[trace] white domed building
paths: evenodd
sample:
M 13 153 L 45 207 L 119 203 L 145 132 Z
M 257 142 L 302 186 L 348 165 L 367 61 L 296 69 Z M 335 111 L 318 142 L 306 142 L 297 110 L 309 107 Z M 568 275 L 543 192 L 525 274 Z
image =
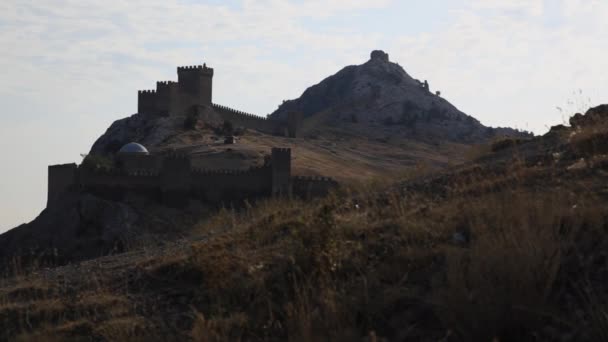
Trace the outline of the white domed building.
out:
M 158 170 L 160 159 L 150 153 L 147 148 L 141 144 L 134 142 L 130 142 L 121 147 L 117 153 L 117 159 L 118 163 L 123 170 L 129 174 L 136 174 L 149 173 Z
M 118 154 L 119 155 L 133 154 L 144 155 L 148 155 L 149 153 L 145 146 L 135 142 L 130 142 L 119 149 Z

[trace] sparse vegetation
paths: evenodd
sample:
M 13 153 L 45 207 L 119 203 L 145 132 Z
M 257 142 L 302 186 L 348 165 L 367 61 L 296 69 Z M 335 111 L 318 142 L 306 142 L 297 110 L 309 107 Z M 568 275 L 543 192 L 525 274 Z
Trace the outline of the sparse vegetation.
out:
M 301 341 L 405 340 L 431 341 L 606 341 L 608 321 L 605 280 L 608 275 L 608 203 L 604 184 L 607 161 L 602 145 L 587 143 L 605 137 L 606 125 L 584 125 L 562 132 L 548 149 L 540 138 L 524 144 L 510 144 L 488 154 L 486 163 L 477 161 L 431 176 L 422 165 L 402 179 L 339 189 L 326 198 L 311 202 L 282 199 L 265 200 L 238 210 L 226 207 L 210 217 L 203 217 L 178 241 L 162 248 L 153 244 L 122 254 L 65 267 L 17 272 L 0 280 L 0 319 L 6 328 L 1 331 L 5 340 L 73 339 L 92 338 L 98 340 Z
M 315 203 L 267 200 L 240 212 L 226 209 L 194 228 L 193 237 L 215 231 L 208 239 L 160 255 L 142 258 L 128 264 L 124 273 L 102 271 L 86 275 L 57 275 L 46 280 L 36 275 L 24 275 L 17 279 L 7 279 L 2 287 L 0 315 L 12 329 L 4 332 L 6 338 L 19 336 L 22 340 L 35 340 L 41 336 L 55 336 L 59 339 L 93 336 L 103 340 L 162 339 L 172 336 L 199 341 L 252 340 L 318 341 L 327 340 L 349 341 L 371 336 L 393 340 L 501 340 L 555 340 L 567 332 L 577 340 L 591 340 L 605 332 L 605 307 L 580 295 L 573 272 L 593 276 L 598 266 L 585 260 L 606 246 L 606 204 L 574 186 L 557 190 L 529 190 L 524 183 L 537 172 L 517 163 L 504 176 L 510 179 L 506 186 L 499 176 L 490 179 L 479 173 L 453 180 L 446 198 L 439 199 L 434 192 L 373 191 L 379 187 L 346 189 Z M 584 287 L 590 293 L 601 293 L 601 284 L 593 280 Z M 453 240 L 456 232 L 468 236 L 465 242 Z M 593 247 L 583 245 L 581 241 L 595 241 Z
M 100 155 L 94 155 L 91 154 L 84 156 L 81 167 L 92 170 L 103 170 L 108 171 L 114 169 L 116 166 L 116 161 L 111 157 Z
M 232 122 L 228 121 L 224 121 L 222 128 L 223 133 L 226 135 L 232 135 L 234 131 L 234 128 Z
M 198 113 L 193 111 L 188 114 L 184 120 L 184 129 L 189 130 L 193 130 L 195 129 L 198 122 Z

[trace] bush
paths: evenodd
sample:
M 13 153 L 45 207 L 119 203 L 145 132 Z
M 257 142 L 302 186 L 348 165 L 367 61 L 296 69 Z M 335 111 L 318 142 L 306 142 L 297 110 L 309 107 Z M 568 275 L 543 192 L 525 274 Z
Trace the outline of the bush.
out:
M 192 113 L 188 114 L 184 121 L 184 123 L 183 125 L 185 130 L 191 130 L 196 129 L 196 126 L 198 122 L 198 114 L 196 113 Z
M 106 156 L 98 155 L 94 155 L 88 154 L 83 160 L 81 164 L 82 168 L 90 170 L 103 170 L 107 171 L 112 170 L 116 167 L 116 162 L 114 158 Z
M 234 131 L 234 127 L 231 121 L 224 121 L 222 128 L 223 134 L 226 135 L 233 135 Z

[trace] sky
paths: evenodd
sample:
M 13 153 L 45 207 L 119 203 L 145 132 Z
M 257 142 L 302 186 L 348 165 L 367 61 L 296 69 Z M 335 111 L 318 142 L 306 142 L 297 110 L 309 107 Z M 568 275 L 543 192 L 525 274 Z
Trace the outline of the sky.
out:
M 563 123 L 571 114 L 608 101 L 608 3 L 604 0 L 480 0 L 461 1 L 441 0 L 297 0 L 222 1 L 166 0 L 95 1 L 85 0 L 2 0 L 0 4 L 0 215 L 0 232 L 33 220 L 46 205 L 47 165 L 82 161 L 80 155 L 88 152 L 93 142 L 116 120 L 136 113 L 137 90 L 154 89 L 156 80 L 177 80 L 176 66 L 206 63 L 215 69 L 213 102 L 261 115 L 271 114 L 283 100 L 299 97 L 304 90 L 347 65 L 364 63 L 373 49 L 383 49 L 413 77 L 428 80 L 432 91 L 440 90 L 444 98 L 466 113 L 491 126 L 508 126 L 544 134 L 551 125 Z

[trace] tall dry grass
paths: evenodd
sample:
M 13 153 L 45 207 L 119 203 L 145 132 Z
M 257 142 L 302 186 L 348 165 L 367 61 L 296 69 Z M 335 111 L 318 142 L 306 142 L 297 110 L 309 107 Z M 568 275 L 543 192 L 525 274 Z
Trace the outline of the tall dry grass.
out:
M 275 199 L 258 202 L 240 210 L 227 208 L 200 223 L 193 232 L 195 236 L 179 249 L 128 266 L 131 276 L 124 279 L 101 273 L 97 281 L 87 280 L 58 289 L 56 283 L 18 291 L 5 283 L 0 292 L 0 318 L 13 328 L 3 336 L 34 340 L 44 336 L 66 338 L 93 336 L 100 340 L 148 340 L 191 339 L 197 341 L 320 341 L 386 340 L 513 341 L 559 340 L 566 330 L 575 340 L 601 340 L 606 338 L 606 308 L 601 281 L 599 252 L 606 245 L 606 200 L 588 192 L 594 185 L 578 186 L 574 181 L 548 188 L 529 187 L 530 180 L 548 175 L 517 157 L 503 172 L 490 174 L 475 166 L 446 181 L 444 194 L 437 196 L 431 183 L 405 192 L 400 184 L 392 186 L 362 186 L 339 190 L 326 198 L 308 202 Z M 15 280 L 20 285 L 34 278 L 26 275 Z M 125 281 L 125 289 L 116 289 L 116 280 Z M 589 278 L 582 291 L 577 280 Z

